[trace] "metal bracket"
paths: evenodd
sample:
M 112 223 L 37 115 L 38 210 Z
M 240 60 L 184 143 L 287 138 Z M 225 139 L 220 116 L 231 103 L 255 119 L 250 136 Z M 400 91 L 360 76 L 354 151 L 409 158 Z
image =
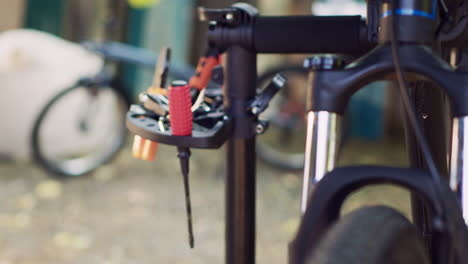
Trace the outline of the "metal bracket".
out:
M 225 25 L 235 26 L 241 23 L 241 18 L 242 14 L 241 10 L 235 8 L 213 9 L 202 7 L 198 7 L 198 16 L 200 21 L 204 21 L 215 22 L 218 24 Z

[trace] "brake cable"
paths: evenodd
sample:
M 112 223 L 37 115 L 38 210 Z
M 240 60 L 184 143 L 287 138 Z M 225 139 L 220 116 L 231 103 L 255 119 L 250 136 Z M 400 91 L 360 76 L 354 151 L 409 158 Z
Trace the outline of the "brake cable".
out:
M 391 44 L 392 56 L 395 68 L 395 72 L 397 76 L 398 84 L 405 111 L 409 121 L 409 123 L 415 135 L 416 139 L 420 146 L 421 151 L 427 167 L 431 175 L 438 184 L 440 181 L 439 173 L 435 165 L 434 159 L 430 150 L 427 140 L 419 123 L 417 119 L 417 115 L 414 106 L 411 101 L 408 92 L 408 85 L 403 75 L 403 70 L 400 63 L 399 53 L 398 46 L 398 41 L 396 35 L 396 13 L 394 8 L 394 14 L 392 17 Z
M 408 85 L 403 73 L 403 70 L 400 62 L 398 42 L 396 29 L 398 17 L 396 14 L 396 0 L 392 0 L 393 5 L 392 10 L 393 14 L 391 17 L 391 46 L 392 56 L 397 77 L 399 89 L 403 103 L 404 108 L 410 125 L 413 130 L 415 137 L 430 175 L 437 187 L 441 182 L 440 174 L 435 164 L 433 156 L 426 138 L 423 132 L 423 130 L 419 123 L 414 105 L 411 101 L 408 91 Z M 440 192 L 439 188 L 434 188 L 435 194 L 440 197 Z M 438 202 L 435 206 L 440 207 L 436 209 L 442 210 L 442 208 Z

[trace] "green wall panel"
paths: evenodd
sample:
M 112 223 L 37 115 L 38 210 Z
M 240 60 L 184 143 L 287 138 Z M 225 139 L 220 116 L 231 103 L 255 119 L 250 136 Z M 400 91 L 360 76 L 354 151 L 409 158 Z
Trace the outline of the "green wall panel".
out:
M 27 0 L 26 4 L 27 3 L 25 15 L 25 21 L 24 23 L 26 28 L 31 28 L 40 30 L 52 33 L 56 35 L 61 35 L 62 31 L 62 25 L 63 13 L 67 0 Z
M 128 28 L 127 37 L 128 43 L 138 46 L 146 48 L 155 52 L 159 51 L 161 47 L 165 45 L 171 47 L 172 51 L 171 55 L 172 62 L 183 63 L 187 61 L 189 53 L 189 32 L 191 23 L 193 23 L 192 13 L 194 6 L 192 0 L 162 0 L 150 8 L 146 9 L 131 9 L 128 18 Z M 124 72 L 124 78 L 135 94 L 147 88 L 151 81 L 153 72 L 131 66 L 127 66 Z

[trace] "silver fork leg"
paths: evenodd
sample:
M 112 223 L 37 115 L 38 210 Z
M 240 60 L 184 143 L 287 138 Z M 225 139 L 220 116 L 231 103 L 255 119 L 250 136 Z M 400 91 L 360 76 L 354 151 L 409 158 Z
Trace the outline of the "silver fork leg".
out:
M 463 215 L 466 224 L 468 224 L 468 115 L 463 117 L 458 117 L 453 119 L 452 130 L 452 142 L 451 146 L 450 169 L 450 186 L 459 196 L 461 202 Z
M 305 154 L 305 161 L 303 183 L 301 202 L 301 212 L 304 213 L 307 206 L 307 202 L 314 184 L 320 180 L 328 171 L 332 170 L 335 166 L 337 155 L 337 147 L 339 143 L 339 127 L 341 124 L 341 116 L 335 113 L 324 111 L 316 112 L 312 111 L 308 113 L 307 120 L 307 130 Z

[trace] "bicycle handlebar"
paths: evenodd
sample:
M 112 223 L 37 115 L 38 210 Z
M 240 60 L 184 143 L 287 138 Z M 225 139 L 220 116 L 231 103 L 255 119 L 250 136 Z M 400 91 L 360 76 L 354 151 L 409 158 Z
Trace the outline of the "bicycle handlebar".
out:
M 119 42 L 110 42 L 100 43 L 91 41 L 81 42 L 82 46 L 91 51 L 101 55 L 107 60 L 131 64 L 151 68 L 155 68 L 158 55 L 155 53 L 146 49 Z M 194 74 L 194 69 L 188 65 L 175 63 L 169 70 L 169 74 L 177 79 L 181 79 L 185 80 L 190 78 Z
M 268 16 L 264 17 L 257 17 L 254 23 L 253 42 L 256 51 L 263 53 L 312 53 L 316 52 L 325 53 L 356 53 L 365 50 L 370 45 L 367 43 L 367 36 L 364 24 L 360 16 Z
M 110 42 L 100 43 L 89 41 L 81 43 L 85 48 L 91 51 L 102 55 L 105 59 L 118 61 L 126 63 L 135 64 L 147 67 L 155 67 L 155 63 L 157 59 L 157 54 L 148 50 L 126 44 L 117 42 Z
M 255 18 L 251 25 L 236 27 L 215 27 L 208 32 L 208 39 L 216 46 L 220 47 L 234 45 L 239 45 L 250 48 L 258 53 L 334 53 L 357 54 L 367 51 L 373 46 L 368 39 L 366 25 L 360 16 L 260 16 Z

